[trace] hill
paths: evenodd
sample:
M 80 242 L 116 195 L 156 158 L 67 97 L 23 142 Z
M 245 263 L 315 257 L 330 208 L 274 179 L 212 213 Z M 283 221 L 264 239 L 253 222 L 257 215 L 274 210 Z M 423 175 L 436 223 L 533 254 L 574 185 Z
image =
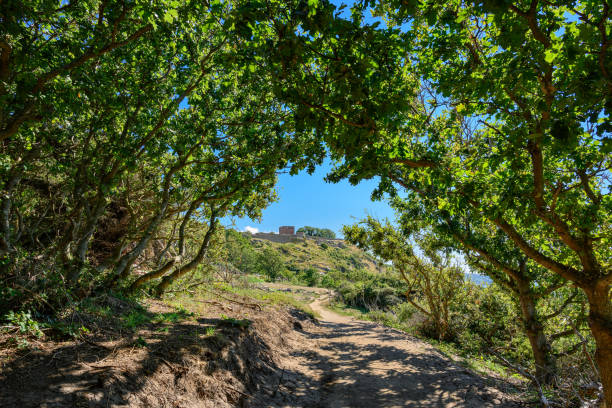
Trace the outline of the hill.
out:
M 278 254 L 289 271 L 298 272 L 313 269 L 320 275 L 324 275 L 331 271 L 347 272 L 353 270 L 362 270 L 373 273 L 382 271 L 374 257 L 354 246 L 340 241 L 332 244 L 309 238 L 301 239 L 297 242 L 279 243 L 247 235 L 254 249 L 259 253 L 263 253 L 266 249 L 274 251 Z
M 227 259 L 240 274 L 257 275 L 269 282 L 283 282 L 293 284 L 322 287 L 335 290 L 336 296 L 343 304 L 365 308 L 383 308 L 400 303 L 405 294 L 406 285 L 388 265 L 378 263 L 374 256 L 341 240 L 326 240 L 306 238 L 297 238 L 289 242 L 277 242 L 264 239 L 257 235 L 245 234 L 229 229 L 225 231 L 225 246 L 227 253 Z

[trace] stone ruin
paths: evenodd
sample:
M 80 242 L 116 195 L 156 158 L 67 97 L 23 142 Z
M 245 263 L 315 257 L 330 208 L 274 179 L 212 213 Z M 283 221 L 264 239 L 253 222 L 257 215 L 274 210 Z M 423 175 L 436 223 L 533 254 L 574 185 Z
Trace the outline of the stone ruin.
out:
M 279 229 L 279 234 L 282 235 L 295 235 L 295 227 L 293 226 L 280 226 Z
M 260 232 L 250 235 L 256 239 L 262 239 L 279 243 L 299 242 L 305 239 L 313 240 L 320 244 L 321 243 L 326 243 L 329 245 L 337 247 L 344 247 L 344 240 L 340 239 L 332 239 L 316 237 L 306 236 L 303 232 L 295 233 L 295 226 L 279 226 L 278 234 L 274 233 L 268 233 Z
M 280 226 L 279 229 L 279 235 L 288 235 L 301 238 L 305 237 L 303 232 L 295 233 L 295 227 L 293 226 Z

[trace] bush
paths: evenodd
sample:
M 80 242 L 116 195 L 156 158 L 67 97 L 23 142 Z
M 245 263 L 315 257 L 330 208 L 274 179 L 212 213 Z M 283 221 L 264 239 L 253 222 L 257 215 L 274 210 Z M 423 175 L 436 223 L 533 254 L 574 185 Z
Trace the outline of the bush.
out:
M 342 282 L 337 288 L 342 302 L 350 306 L 368 309 L 379 310 L 386 310 L 395 305 L 401 302 L 399 296 L 398 290 L 374 279 L 366 281 L 355 280 Z
M 34 336 L 39 338 L 43 336 L 43 333 L 39 324 L 36 320 L 33 319 L 30 311 L 26 311 L 18 312 L 10 311 L 4 318 L 8 323 L 9 325 L 18 330 L 20 334 Z
M 257 272 L 257 264 L 258 258 L 253 246 L 248 238 L 243 236 L 241 233 L 231 229 L 225 229 L 225 241 L 224 245 L 227 252 L 227 259 L 235 267 L 242 272 L 248 274 L 252 274 Z
M 304 235 L 309 236 L 325 238 L 334 239 L 336 236 L 332 230 L 324 228 L 319 228 L 306 226 L 298 229 L 296 233 L 304 233 Z
M 257 271 L 261 274 L 267 276 L 271 281 L 275 281 L 286 273 L 284 263 L 280 255 L 274 250 L 269 248 L 265 248 L 262 253 L 258 254 L 257 259 Z
M 517 312 L 516 306 L 510 297 L 495 284 L 483 287 L 472 284 L 466 284 L 463 294 L 463 300 L 452 306 L 453 324 L 454 330 L 457 334 L 457 343 L 470 354 L 478 354 L 486 351 L 492 347 L 502 347 L 515 350 L 523 347 L 514 347 L 526 340 L 520 328 L 521 320 Z M 514 352 L 512 358 L 519 356 Z M 514 346 L 508 347 L 514 342 Z M 531 355 L 530 351 L 525 355 Z
M 393 327 L 397 327 L 397 320 L 391 313 L 380 310 L 375 310 L 368 312 L 367 316 L 370 320 L 381 323 L 386 326 Z
M 326 288 L 337 288 L 339 284 L 337 280 L 335 280 L 332 274 L 333 273 L 328 273 L 324 275 L 323 275 L 320 282 L 320 285 Z
M 413 316 L 417 310 L 414 306 L 409 303 L 405 302 L 399 304 L 395 306 L 393 310 L 396 315 L 397 319 L 400 323 L 407 323 Z
M 307 285 L 313 287 L 318 285 L 319 281 L 319 274 L 316 270 L 312 268 L 309 268 L 305 270 L 300 274 L 300 280 L 306 284 Z

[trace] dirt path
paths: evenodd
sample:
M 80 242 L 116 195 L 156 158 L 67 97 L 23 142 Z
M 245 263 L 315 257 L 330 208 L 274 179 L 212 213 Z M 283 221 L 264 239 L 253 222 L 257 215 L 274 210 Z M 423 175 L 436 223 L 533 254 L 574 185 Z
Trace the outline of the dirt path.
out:
M 22 353 L 6 348 L 0 356 L 0 407 L 135 407 L 139 408 L 186 407 L 218 408 L 243 407 L 255 408 L 434 407 L 517 407 L 509 396 L 491 386 L 491 380 L 480 377 L 458 366 L 426 343 L 398 331 L 336 314 L 323 307 L 330 291 L 323 289 L 275 285 L 268 290 L 289 291 L 296 297 L 309 302 L 321 318 L 316 322 L 300 310 L 271 307 L 262 309 L 235 302 L 225 303 L 213 299 L 192 305 L 197 314 L 177 320 L 151 321 L 131 330 L 108 324 L 95 335 L 82 341 L 49 339 Z M 108 305 L 115 315 L 126 315 L 137 309 L 121 299 L 106 297 L 99 299 L 100 305 Z M 162 302 L 149 300 L 146 313 L 175 315 L 177 310 Z M 247 318 L 250 325 L 235 324 Z
M 294 355 L 290 364 L 293 372 L 302 372 L 305 377 L 318 377 L 317 403 L 312 404 L 312 384 L 308 385 L 311 393 L 296 384 L 296 393 L 311 397 L 302 403 L 295 401 L 283 406 L 309 406 L 322 408 L 361 407 L 513 407 L 521 406 L 506 395 L 489 385 L 486 380 L 455 364 L 429 345 L 404 333 L 369 322 L 361 321 L 334 313 L 323 306 L 328 296 L 324 296 L 311 303 L 311 307 L 320 314 L 319 324 L 307 327 L 303 332 L 306 337 L 301 345 L 303 349 L 313 348 L 303 355 Z

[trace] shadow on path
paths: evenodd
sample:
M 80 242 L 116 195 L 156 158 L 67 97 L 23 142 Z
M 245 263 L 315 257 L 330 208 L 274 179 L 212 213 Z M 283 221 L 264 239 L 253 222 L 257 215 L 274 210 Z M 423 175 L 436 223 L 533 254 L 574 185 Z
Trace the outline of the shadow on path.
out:
M 494 387 L 493 380 L 477 376 L 452 362 L 429 345 L 403 333 L 374 323 L 355 320 L 349 317 L 341 316 L 323 308 L 320 300 L 310 305 L 322 315 L 318 330 L 307 334 L 318 346 L 317 355 L 311 357 L 311 366 L 323 372 L 320 382 L 321 401 L 315 406 L 332 408 L 343 407 L 515 407 L 522 406 Z

